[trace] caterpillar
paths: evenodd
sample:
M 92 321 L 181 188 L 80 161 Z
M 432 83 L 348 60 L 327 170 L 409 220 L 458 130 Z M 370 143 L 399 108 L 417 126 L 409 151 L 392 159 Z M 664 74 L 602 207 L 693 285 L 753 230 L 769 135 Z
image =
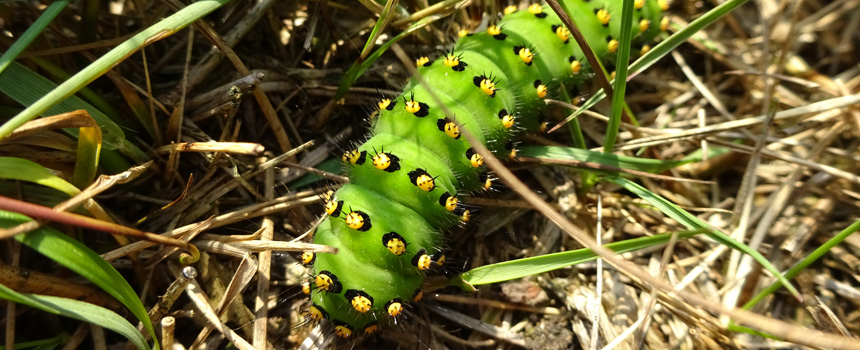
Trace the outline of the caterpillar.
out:
M 450 51 L 436 59 L 422 57 L 416 60 L 418 75 L 407 83 L 400 97 L 381 99 L 367 142 L 341 155 L 351 182 L 324 195 L 326 217 L 317 228 L 313 242 L 340 248 L 338 254 L 303 253 L 301 261 L 311 268 L 311 278 L 303 284 L 303 292 L 310 295 L 311 301 L 307 315 L 310 321 L 330 321 L 337 336 L 347 338 L 375 333 L 381 326 L 398 322 L 411 305 L 422 299 L 421 287 L 426 275 L 444 265 L 442 231 L 470 219 L 470 212 L 458 199 L 459 195 L 492 186 L 481 157 L 460 134 L 465 126 L 498 157 L 515 157 L 516 150 L 511 143 L 518 133 L 542 129 L 537 117 L 546 107 L 544 99 L 558 95 L 559 86 L 579 86 L 594 73 L 567 29 L 547 5 L 533 4 L 526 9 L 507 7 L 501 20 L 476 33 L 461 32 L 459 40 Z M 562 3 L 578 25 L 596 56 L 612 65 L 620 35 L 621 6 L 619 2 L 606 0 L 567 0 Z M 649 49 L 649 45 L 666 27 L 668 22 L 661 14 L 668 6 L 666 0 L 635 0 L 634 5 L 634 45 L 642 55 Z

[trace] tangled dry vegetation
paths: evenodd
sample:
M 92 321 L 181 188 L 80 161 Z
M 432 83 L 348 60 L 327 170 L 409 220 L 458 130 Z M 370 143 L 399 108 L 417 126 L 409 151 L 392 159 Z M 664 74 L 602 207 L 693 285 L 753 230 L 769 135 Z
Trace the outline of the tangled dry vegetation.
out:
M 351 88 L 343 100 L 332 100 L 344 72 L 356 61 L 377 18 L 373 1 L 234 1 L 196 25 L 150 45 L 115 68 L 116 76 L 89 85 L 127 116 L 136 108 L 151 109 L 158 126 L 154 133 L 125 129 L 128 140 L 147 152 L 152 162 L 129 184 L 114 187 L 95 197 L 121 223 L 145 231 L 190 239 L 202 252 L 193 280 L 185 278 L 170 249 L 122 249 L 111 237 L 86 231 L 76 237 L 106 256 L 126 276 L 147 306 L 175 318 L 175 341 L 189 348 L 225 348 L 229 345 L 287 349 L 323 347 L 325 343 L 301 317 L 308 303 L 299 286 L 308 273 L 297 262 L 298 255 L 321 214 L 319 191 L 344 181 L 336 161 L 342 148 L 365 138 L 366 120 L 381 92 L 395 95 L 409 76 L 413 57 L 445 51 L 461 25 L 479 28 L 487 2 L 444 2 L 430 14 L 425 1 L 400 1 L 412 18 L 398 13 L 378 41 L 383 42 L 424 17 L 443 16 L 392 47 Z M 780 271 L 789 269 L 858 219 L 860 142 L 860 0 L 760 1 L 749 2 L 704 30 L 630 82 L 626 100 L 641 126 L 624 124 L 616 150 L 619 154 L 656 159 L 678 159 L 701 152 L 705 159 L 666 171 L 663 176 L 708 181 L 697 183 L 638 176 L 637 182 L 764 254 Z M 620 349 L 803 348 L 795 343 L 726 331 L 727 320 L 699 303 L 651 289 L 648 283 L 603 263 L 589 262 L 544 274 L 486 286 L 471 295 L 437 282 L 410 321 L 347 348 L 390 349 L 448 349 L 489 348 L 578 349 L 611 344 Z M 686 229 L 641 199 L 611 183 L 584 187 L 583 169 L 529 162 L 506 162 L 523 182 L 577 225 L 579 232 L 565 232 L 510 190 L 470 198 L 468 203 L 482 207 L 472 224 L 447 233 L 451 264 L 466 270 L 492 263 L 580 248 L 574 235 L 599 236 L 604 243 Z M 804 299 L 801 303 L 782 288 L 751 309 L 757 313 L 801 328 L 790 330 L 795 339 L 817 339 L 815 330 L 857 339 L 860 334 L 860 236 L 852 235 L 792 279 Z M 752 260 L 709 239 L 695 237 L 622 255 L 665 282 L 717 304 L 741 307 L 775 279 Z M 183 6 L 177 1 L 126 0 L 103 3 L 89 33 L 82 2 L 68 7 L 18 61 L 39 70 L 33 59 L 46 60 L 72 73 L 138 30 Z M 18 325 L 7 344 L 67 332 L 80 348 L 114 346 L 124 341 L 120 336 L 22 307 L 0 317 Z M 40 2 L 0 3 L 5 47 L 39 15 Z M 50 261 L 5 240 L 1 261 L 80 283 Z M 48 152 L 39 146 L 0 146 L 2 155 L 33 159 L 46 166 L 67 169 L 73 161 L 67 152 Z M 610 106 L 606 101 L 578 118 L 592 147 L 600 147 Z M 670 10 L 675 31 L 715 6 L 716 1 L 674 1 Z M 551 134 L 526 138 L 523 143 L 571 146 L 564 128 Z M 556 109 L 548 117 L 558 123 L 566 116 Z M 171 283 L 191 283 L 188 289 L 170 290 Z M 192 143 L 214 141 L 204 149 Z

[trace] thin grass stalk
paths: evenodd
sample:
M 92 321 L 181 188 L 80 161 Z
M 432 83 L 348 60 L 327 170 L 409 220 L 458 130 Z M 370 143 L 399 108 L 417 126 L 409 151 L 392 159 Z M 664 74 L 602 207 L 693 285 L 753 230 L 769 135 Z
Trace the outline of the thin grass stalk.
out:
M 622 5 L 621 34 L 616 60 L 616 67 L 614 83 L 614 92 L 612 98 L 610 119 L 608 124 L 604 141 L 604 153 L 612 153 L 617 138 L 621 122 L 621 117 L 624 110 L 626 86 L 626 81 L 628 70 L 628 66 L 632 36 L 633 0 L 624 0 Z

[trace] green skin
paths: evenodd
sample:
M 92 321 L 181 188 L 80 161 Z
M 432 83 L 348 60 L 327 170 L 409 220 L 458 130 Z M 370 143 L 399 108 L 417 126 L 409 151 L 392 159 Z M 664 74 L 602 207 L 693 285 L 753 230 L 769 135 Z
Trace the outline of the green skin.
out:
M 457 194 L 455 175 L 446 164 L 437 156 L 418 144 L 388 133 L 379 133 L 360 147 L 358 151 L 366 151 L 369 157 L 383 150 L 398 157 L 401 170 L 391 173 L 380 170 L 374 167 L 369 160 L 362 166 L 354 166 L 350 172 L 350 179 L 352 183 L 359 184 L 377 192 L 387 198 L 397 198 L 399 203 L 413 210 L 435 226 L 450 224 L 455 222 L 455 218 L 447 212 L 443 206 L 438 203 L 440 197 L 446 192 Z M 412 184 L 408 173 L 415 169 L 422 169 L 435 178 L 436 188 L 431 191 L 424 191 Z M 436 130 L 437 134 L 444 134 Z
M 342 187 L 336 194 L 336 199 L 345 201 L 345 207 L 366 212 L 371 219 L 372 226 L 368 231 L 362 232 L 347 227 L 343 220 L 327 219 L 320 224 L 315 235 L 314 243 L 339 247 L 339 254 L 318 254 L 315 259 L 314 268 L 316 272 L 326 270 L 335 275 L 343 287 L 339 294 L 317 290 L 312 293 L 312 302 L 327 312 L 333 319 L 349 323 L 356 329 L 361 330 L 368 324 L 387 316 L 385 304 L 396 297 L 408 302 L 421 285 L 425 276 L 411 263 L 411 259 L 423 247 L 431 248 L 435 254 L 441 248 L 442 237 L 435 228 L 414 211 L 362 186 L 349 184 Z M 362 289 L 375 299 L 370 311 L 361 314 L 353 309 L 344 297 L 348 289 Z M 399 256 L 393 254 L 382 244 L 382 237 L 388 232 L 397 232 L 408 243 L 407 252 Z
M 314 307 L 324 310 L 328 319 L 359 334 L 369 325 L 396 321 L 385 311 L 389 300 L 400 299 L 406 307 L 419 290 L 429 270 L 420 270 L 412 261 L 422 253 L 435 257 L 442 249 L 442 231 L 460 222 L 460 218 L 440 204 L 440 197 L 473 191 L 481 187 L 480 175 L 486 171 L 483 166 L 474 168 L 467 155 L 470 146 L 464 137 L 454 138 L 440 130 L 440 120 L 455 120 L 461 129 L 466 128 L 499 157 L 507 157 L 509 151 L 506 146 L 519 132 L 537 129 L 537 117 L 546 107 L 536 90 L 536 80 L 550 88 L 546 98 L 557 98 L 553 92 L 560 86 L 574 87 L 590 76 L 591 70 L 572 36 L 566 45 L 551 27 L 562 22 L 546 5 L 539 15 L 524 9 L 505 16 L 498 25 L 504 38 L 481 32 L 460 38 L 453 51 L 466 65 L 458 70 L 445 65 L 442 57 L 421 66 L 400 97 L 391 100 L 391 107 L 381 110 L 374 124 L 371 138 L 358 149 L 367 153 L 362 164 L 348 164 L 351 184 L 344 186 L 334 194 L 334 201 L 344 201 L 341 211 L 323 221 L 315 234 L 314 243 L 339 247 L 339 254 L 317 254 L 313 263 L 313 277 L 325 271 L 336 276 L 342 287 L 337 293 L 313 288 L 311 297 Z M 595 54 L 606 62 L 613 62 L 615 54 L 608 52 L 608 37 L 620 38 L 620 2 L 598 0 L 567 0 L 562 5 L 571 13 Z M 657 0 L 647 0 L 644 7 L 634 14 L 634 33 L 638 32 L 640 20 L 646 17 L 651 23 L 646 31 L 635 35 L 634 47 L 649 43 L 660 33 L 661 9 Z M 361 291 L 374 298 L 370 310 L 362 313 L 353 308 L 347 296 L 349 290 Z M 372 164 L 372 156 L 383 151 L 397 157 L 400 169 L 395 171 L 380 170 Z M 383 237 L 390 232 L 398 233 L 407 244 L 405 254 L 395 255 L 383 244 Z M 352 211 L 362 211 L 370 219 L 370 230 L 351 229 L 343 219 Z M 421 190 L 408 175 L 419 168 L 434 178 L 435 188 L 430 191 Z M 497 91 L 491 97 L 475 85 L 475 77 L 493 77 Z M 527 46 L 535 55 L 531 65 L 526 64 L 513 48 Z M 505 128 L 499 116 L 502 109 L 515 116 L 515 127 Z M 604 7 L 612 17 L 607 26 L 602 25 L 594 13 Z M 406 100 L 425 104 L 418 113 L 406 111 Z M 570 59 L 578 59 L 583 67 L 577 75 L 571 71 Z M 436 103 L 428 90 L 433 92 L 447 107 Z

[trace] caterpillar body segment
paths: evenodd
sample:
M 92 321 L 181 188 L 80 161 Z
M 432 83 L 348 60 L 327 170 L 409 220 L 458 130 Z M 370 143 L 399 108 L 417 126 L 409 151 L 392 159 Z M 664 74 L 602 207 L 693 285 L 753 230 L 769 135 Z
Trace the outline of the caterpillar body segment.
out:
M 572 36 L 549 7 L 533 4 L 526 9 L 506 8 L 504 17 L 484 30 L 464 33 L 449 53 L 416 61 L 418 75 L 408 82 L 400 96 L 382 99 L 368 142 L 342 155 L 351 183 L 326 196 L 326 218 L 315 232 L 314 243 L 339 247 L 339 254 L 306 255 L 303 261 L 313 264 L 307 289 L 311 295 L 310 318 L 315 321 L 326 319 L 338 327 L 335 334 L 345 338 L 369 334 L 408 315 L 409 306 L 421 299 L 421 286 L 427 274 L 439 269 L 444 261 L 442 231 L 470 219 L 471 213 L 457 198 L 458 194 L 493 188 L 482 159 L 461 134 L 466 129 L 500 158 L 515 158 L 515 138 L 523 131 L 539 130 L 544 123 L 537 118 L 546 107 L 545 98 L 559 98 L 559 86 L 575 89 L 592 76 L 593 71 Z M 576 22 L 595 54 L 608 67 L 614 67 L 615 52 L 619 44 L 621 9 L 620 2 L 607 0 L 565 0 L 562 5 Z M 643 54 L 668 23 L 662 16 L 665 0 L 636 0 L 635 4 L 633 52 Z
M 389 173 L 378 169 L 368 164 L 349 168 L 351 182 L 358 184 L 374 191 L 387 198 L 395 200 L 414 211 L 434 226 L 442 228 L 453 223 L 457 220 L 439 203 L 439 198 L 446 192 L 457 193 L 456 178 L 450 167 L 437 156 L 421 145 L 388 133 L 376 135 L 359 148 L 369 154 L 384 152 L 389 152 L 399 158 L 399 170 Z M 427 191 L 414 184 L 409 174 L 419 169 L 434 178 L 435 187 L 431 190 Z
M 496 117 L 501 110 L 512 111 L 516 109 L 516 98 L 511 91 L 500 89 L 501 85 L 509 85 L 510 78 L 492 60 L 478 51 L 464 50 L 460 51 L 455 49 L 455 53 L 466 66 L 460 72 L 443 65 L 418 68 L 423 84 L 414 79 L 408 83 L 403 94 L 409 96 L 413 95 L 431 105 L 431 110 L 442 116 L 446 107 L 454 116 L 446 116 L 460 123 L 474 135 L 481 134 L 483 140 L 492 151 L 500 151 L 503 144 L 500 140 L 510 138 L 510 133 Z M 490 81 L 496 86 L 493 94 L 487 94 L 481 87 L 481 82 Z M 430 144 L 418 142 L 433 150 L 448 146 L 453 143 Z M 444 108 L 434 102 L 428 89 L 446 104 Z M 473 182 L 466 190 L 476 187 L 478 182 Z M 460 105 L 460 110 L 456 112 L 450 107 Z M 477 173 L 470 172 L 476 176 L 470 176 L 469 180 L 476 179 Z M 463 138 L 462 142 L 468 143 Z
M 335 196 L 353 210 L 359 210 L 367 214 L 373 224 L 369 230 L 362 232 L 351 228 L 342 220 L 331 218 L 323 221 L 317 229 L 314 242 L 341 248 L 338 254 L 317 254 L 314 263 L 314 274 L 326 273 L 327 280 L 336 280 L 340 287 L 337 292 L 320 288 L 315 282 L 311 284 L 311 300 L 315 308 L 326 310 L 325 317 L 347 323 L 354 329 L 362 329 L 379 321 L 387 311 L 385 304 L 390 301 L 403 299 L 402 291 L 408 290 L 407 298 L 419 289 L 425 277 L 425 272 L 415 267 L 411 262 L 416 256 L 420 257 L 430 252 L 439 254 L 442 243 L 442 237 L 435 228 L 414 211 L 365 187 L 348 184 L 339 189 Z M 399 255 L 395 254 L 385 247 L 383 237 L 394 232 L 406 250 Z
M 465 156 L 467 150 L 471 147 L 465 138 L 454 139 L 438 128 L 438 120 L 450 119 L 436 102 L 431 99 L 423 88 L 417 87 L 410 92 L 416 93 L 416 100 L 420 99 L 428 104 L 430 113 L 426 118 L 417 118 L 403 108 L 396 108 L 390 111 L 381 112 L 385 117 L 377 118 L 373 128 L 373 133 L 381 135 L 385 134 L 396 135 L 404 139 L 420 145 L 432 145 L 427 147 L 433 155 L 443 160 L 453 172 L 457 178 L 457 182 L 468 188 L 475 186 L 478 182 L 477 178 L 479 170 L 473 168 L 469 159 Z M 478 127 L 479 123 L 472 115 L 467 107 L 444 94 L 437 94 L 448 107 L 448 111 L 456 117 L 456 121 L 467 128 L 473 128 Z M 485 134 L 474 132 L 481 142 L 486 142 Z
M 353 265 L 381 267 L 405 275 L 422 275 L 410 266 L 412 257 L 422 249 L 437 252 L 442 245 L 442 238 L 437 234 L 438 230 L 417 213 L 401 204 L 386 197 L 367 187 L 347 184 L 340 189 L 336 195 L 339 200 L 343 200 L 347 208 L 366 213 L 372 222 L 372 227 L 364 232 L 349 228 L 343 219 L 329 218 L 320 224 L 315 235 L 315 242 L 336 247 L 352 252 L 357 252 Z M 404 243 L 405 251 L 400 257 L 387 249 L 383 238 L 393 232 Z M 343 255 L 339 254 L 316 254 L 314 265 L 316 271 L 336 271 L 336 268 L 320 260 Z M 348 289 L 361 289 L 350 286 L 344 286 Z

